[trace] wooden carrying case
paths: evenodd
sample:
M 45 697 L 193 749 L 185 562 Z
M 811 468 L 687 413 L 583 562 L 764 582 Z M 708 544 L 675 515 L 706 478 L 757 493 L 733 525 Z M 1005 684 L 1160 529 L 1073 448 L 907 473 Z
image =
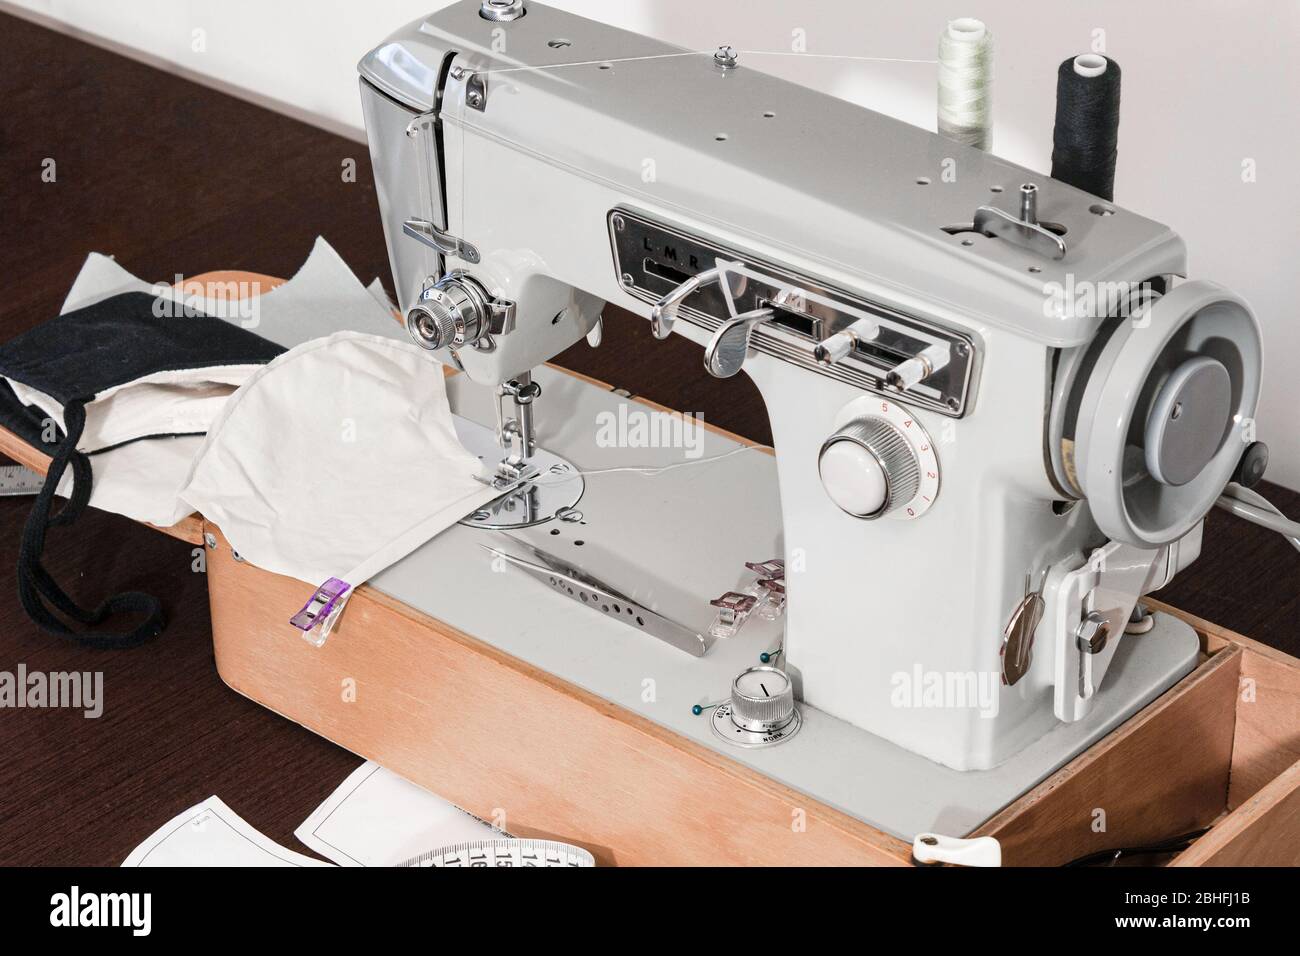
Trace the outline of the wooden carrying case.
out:
M 909 865 L 911 846 L 763 776 L 747 767 L 434 620 L 368 587 L 359 588 L 330 641 L 318 649 L 288 631 L 281 616 L 263 612 L 300 602 L 304 585 L 238 561 L 215 527 L 205 527 L 215 542 L 207 556 L 217 670 L 229 687 L 488 820 L 504 813 L 514 835 L 564 840 L 588 848 L 602 865 Z M 1202 637 L 1202 662 L 1192 673 L 1134 717 L 985 823 L 977 832 L 1000 839 L 1005 865 L 1058 865 L 1105 848 L 1154 844 L 1176 834 L 1214 826 L 1172 861 L 1178 865 L 1300 865 L 1300 660 L 1167 608 L 1190 622 Z M 1102 811 L 1105 833 L 1095 831 Z

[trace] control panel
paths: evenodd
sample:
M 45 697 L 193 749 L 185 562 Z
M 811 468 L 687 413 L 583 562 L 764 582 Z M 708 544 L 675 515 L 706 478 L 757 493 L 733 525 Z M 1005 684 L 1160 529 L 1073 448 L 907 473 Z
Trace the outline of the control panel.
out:
M 969 411 L 978 357 L 975 340 L 967 333 L 895 311 L 748 254 L 654 221 L 629 209 L 612 209 L 608 218 L 614 264 L 621 285 L 631 296 L 654 305 L 655 334 L 662 337 L 676 317 L 717 334 L 708 354 L 709 372 L 724 377 L 738 371 L 749 348 L 865 389 L 889 395 L 904 395 L 909 403 L 957 418 Z

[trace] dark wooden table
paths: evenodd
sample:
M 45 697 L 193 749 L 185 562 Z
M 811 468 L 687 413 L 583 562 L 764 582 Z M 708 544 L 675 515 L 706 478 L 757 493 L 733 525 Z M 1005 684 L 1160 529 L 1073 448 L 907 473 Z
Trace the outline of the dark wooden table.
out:
M 326 237 L 365 282 L 379 275 L 392 290 L 366 147 L 9 16 L 0 19 L 0 260 L 6 275 L 0 303 L 0 340 L 54 316 L 88 252 L 112 253 L 129 271 L 151 280 L 232 268 L 288 277 L 304 261 L 317 234 Z M 112 514 L 89 511 L 72 532 L 51 535 L 46 566 L 85 603 L 97 602 L 108 589 L 138 588 L 163 597 L 170 623 L 159 640 L 127 652 L 93 652 L 41 633 L 26 619 L 16 599 L 13 572 L 29 498 L 0 498 L 0 671 L 103 671 L 105 708 L 98 720 L 58 709 L 0 710 L 0 864 L 118 864 L 135 845 L 173 815 L 215 793 L 269 837 L 300 850 L 291 833 L 360 759 L 237 695 L 220 682 L 213 663 L 204 575 L 193 570 L 192 547 Z M 1278 537 L 1216 513 L 1210 517 L 1204 556 L 1161 596 L 1182 608 L 1294 654 L 1300 653 L 1300 557 Z M 675 408 L 702 412 L 707 422 L 770 443 L 764 404 L 744 376 L 723 382 L 703 374 L 699 349 L 681 337 L 655 343 L 644 322 L 612 309 L 606 312 L 606 342 L 598 351 L 581 344 L 561 355 L 559 363 Z M 1300 494 L 1264 488 L 1284 511 L 1300 516 Z M 348 157 L 357 163 L 357 181 L 344 182 L 340 169 Z M 41 180 L 47 159 L 55 162 L 55 182 Z

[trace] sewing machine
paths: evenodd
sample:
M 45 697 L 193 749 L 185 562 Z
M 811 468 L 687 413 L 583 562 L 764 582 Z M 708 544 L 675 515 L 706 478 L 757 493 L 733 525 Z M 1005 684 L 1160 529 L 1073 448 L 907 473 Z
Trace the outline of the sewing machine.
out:
M 1260 338 L 1243 301 L 1207 281 L 1185 282 L 1185 247 L 1169 228 L 992 156 L 744 66 L 731 50 L 698 55 L 533 4 L 465 2 L 399 32 L 363 60 L 361 89 L 398 297 L 413 338 L 474 381 L 514 398 L 517 413 L 497 428 L 512 446 L 500 473 L 513 481 L 534 454 L 546 455 L 548 418 L 530 371 L 584 336 L 598 336 L 604 301 L 647 317 L 657 338 L 680 333 L 703 345 L 709 375 L 749 374 L 763 393 L 774 435 L 784 537 L 784 662 L 804 703 L 958 770 L 993 768 L 1061 722 L 1087 721 L 1126 630 L 1150 628 L 1137 599 L 1166 583 L 1199 552 L 1201 520 L 1238 466 L 1259 389 Z M 949 706 L 899 708 L 896 676 L 1000 674 L 996 718 Z M 1167 685 L 1191 668 L 1196 649 L 1190 633 L 1158 644 Z M 513 495 L 529 525 L 576 505 L 582 482 L 570 481 L 568 500 Z M 697 531 L 700 538 L 725 537 L 746 514 L 737 508 Z
M 484 814 L 496 798 L 474 766 L 490 758 L 512 782 L 510 809 L 538 833 L 559 820 L 597 843 L 641 826 L 621 850 L 635 859 L 675 858 L 645 836 L 672 819 L 673 838 L 719 846 L 718 821 L 689 788 L 725 784 L 732 809 L 813 803 L 830 836 L 789 843 L 789 821 L 754 822 L 781 852 L 824 862 L 856 823 L 867 856 L 900 859 L 894 839 L 934 830 L 963 837 L 1198 668 L 1208 667 L 1191 626 L 1141 603 L 1198 555 L 1202 519 L 1238 467 L 1252 432 L 1262 356 L 1251 310 L 1227 289 L 1185 276 L 1185 246 L 1167 227 L 1012 163 L 749 67 L 730 47 L 701 55 L 548 8 L 532 0 L 463 0 L 399 31 L 361 60 L 361 95 L 396 290 L 410 336 L 445 366 L 460 439 L 491 467 L 502 496 L 372 581 L 323 649 L 286 645 L 257 618 L 220 608 L 216 596 L 255 571 L 212 559 L 218 665 L 232 686 Z M 680 333 L 703 347 L 701 374 L 751 376 L 768 408 L 776 457 L 717 431 L 703 431 L 696 461 L 679 448 L 602 440 L 597 425 L 654 409 L 544 364 L 583 337 L 598 345 L 605 302 L 642 316 L 659 339 Z M 340 708 L 336 687 L 359 673 L 393 693 Z M 412 611 L 443 637 L 410 638 Z M 606 800 L 620 800 L 617 822 L 600 814 Z M 736 766 L 756 775 L 736 791 Z M 1156 786 L 1183 787 L 1172 770 Z

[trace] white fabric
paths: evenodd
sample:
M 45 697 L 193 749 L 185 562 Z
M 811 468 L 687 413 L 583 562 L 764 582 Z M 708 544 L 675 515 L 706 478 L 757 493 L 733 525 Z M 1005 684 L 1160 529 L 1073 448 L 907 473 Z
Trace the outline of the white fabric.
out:
M 361 333 L 342 332 L 294 348 L 255 373 L 228 401 L 195 460 L 182 498 L 220 528 L 240 557 L 264 569 L 317 585 L 334 576 L 356 587 L 498 495 L 482 479 L 490 474 L 458 441 L 450 413 L 442 367 L 414 344 Z
M 407 335 L 384 302 L 382 287 L 364 287 L 337 253 L 323 238 L 317 238 L 309 257 L 291 279 L 270 291 L 240 290 L 255 296 L 258 308 L 254 311 L 225 297 L 198 298 L 176 289 L 170 284 L 148 283 L 134 276 L 110 258 L 93 252 L 87 259 L 65 301 L 62 312 L 84 307 L 122 292 L 141 291 L 187 305 L 206 314 L 226 319 L 286 348 L 341 330 L 366 331 L 404 342 Z
M 230 298 L 194 298 L 168 284 L 151 284 L 132 275 L 111 258 L 97 253 L 89 254 L 61 309 L 64 314 L 124 292 L 146 292 L 239 325 L 287 348 L 344 329 L 362 330 L 403 342 L 406 337 L 377 281 L 365 288 L 328 243 L 318 237 L 308 259 L 291 280 L 270 291 L 228 289 L 256 296 L 256 302 L 233 303 Z M 233 390 L 261 366 L 250 365 L 177 372 L 164 372 L 107 390 L 86 406 L 86 426 L 78 447 L 85 452 L 108 448 L 141 435 L 207 431 Z M 91 506 L 166 527 L 176 523 L 192 511 L 178 496 L 204 439 L 199 435 L 136 442 L 92 456 Z M 62 406 L 47 395 L 11 380 L 10 384 L 21 402 L 38 407 L 62 428 Z M 66 498 L 72 491 L 72 472 L 66 474 L 57 491 Z
M 184 370 L 171 370 L 152 374 L 98 393 L 85 409 L 85 424 L 77 449 L 87 453 L 149 435 L 204 433 L 229 396 L 260 364 L 248 364 Z M 64 426 L 62 405 L 50 396 L 13 380 L 8 381 L 16 396 L 24 405 L 34 405 L 55 421 L 61 430 Z

